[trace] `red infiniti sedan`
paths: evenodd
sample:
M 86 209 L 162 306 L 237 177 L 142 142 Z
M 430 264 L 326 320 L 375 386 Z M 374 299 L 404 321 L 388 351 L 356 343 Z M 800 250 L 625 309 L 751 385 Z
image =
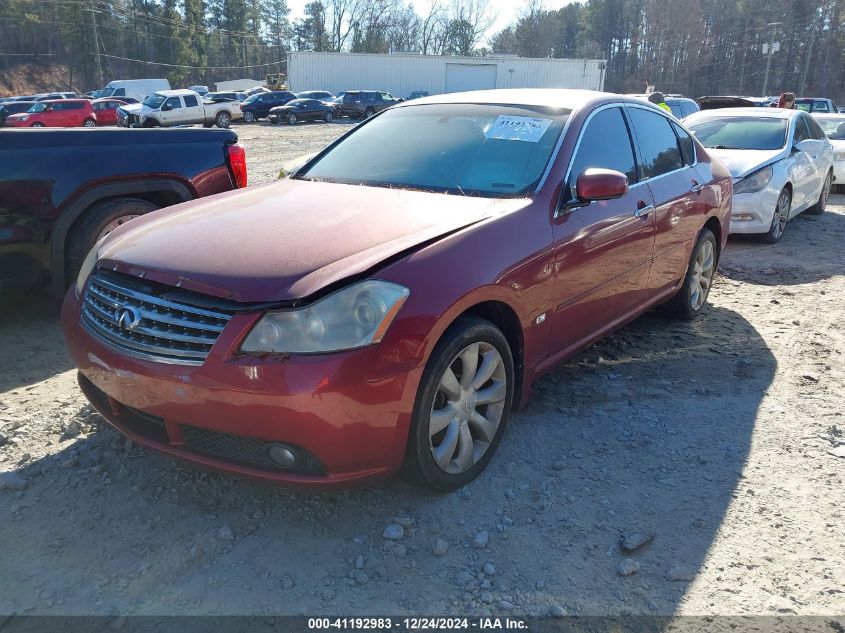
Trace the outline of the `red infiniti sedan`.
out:
M 483 470 L 501 442 L 512 410 L 527 401 L 533 381 L 541 374 L 654 306 L 685 319 L 703 311 L 728 230 L 732 191 L 730 175 L 672 116 L 641 100 L 596 92 L 557 90 L 507 90 L 444 95 L 399 104 L 365 122 L 322 151 L 285 180 L 159 210 L 117 228 L 92 249 L 62 308 L 66 336 L 84 394 L 107 420 L 138 443 L 203 466 L 299 488 L 337 487 L 401 473 L 419 484 L 443 491 L 465 485 Z

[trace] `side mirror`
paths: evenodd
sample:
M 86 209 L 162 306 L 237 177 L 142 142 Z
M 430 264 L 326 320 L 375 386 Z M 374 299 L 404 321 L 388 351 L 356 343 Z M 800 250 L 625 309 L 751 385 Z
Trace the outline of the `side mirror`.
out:
M 585 202 L 616 199 L 623 197 L 628 191 L 629 186 L 627 176 L 614 170 L 595 168 L 586 169 L 576 180 L 576 194 L 578 199 Z
M 806 139 L 794 144 L 794 149 L 797 151 L 801 151 L 813 154 L 816 154 L 822 151 L 823 147 L 822 141 L 815 139 Z

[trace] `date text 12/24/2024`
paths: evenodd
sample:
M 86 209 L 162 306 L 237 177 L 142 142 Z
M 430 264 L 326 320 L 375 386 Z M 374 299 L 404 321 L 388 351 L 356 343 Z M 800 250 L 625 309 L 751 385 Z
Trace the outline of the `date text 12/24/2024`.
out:
M 481 631 L 504 630 L 528 630 L 528 625 L 524 620 L 517 618 L 484 617 L 472 618 L 405 617 L 401 618 L 375 617 L 371 618 L 308 618 L 308 629 L 313 631 L 330 630 L 413 631 L 477 630 Z

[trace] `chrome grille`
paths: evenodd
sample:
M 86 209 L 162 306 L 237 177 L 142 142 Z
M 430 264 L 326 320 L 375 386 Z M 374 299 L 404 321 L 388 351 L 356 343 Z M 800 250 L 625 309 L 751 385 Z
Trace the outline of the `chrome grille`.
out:
M 111 346 L 133 356 L 161 362 L 190 365 L 201 365 L 231 317 L 231 313 L 198 307 L 175 301 L 152 293 L 147 288 L 137 287 L 127 281 L 99 273 L 91 276 L 86 287 L 82 309 L 81 323 L 89 332 Z

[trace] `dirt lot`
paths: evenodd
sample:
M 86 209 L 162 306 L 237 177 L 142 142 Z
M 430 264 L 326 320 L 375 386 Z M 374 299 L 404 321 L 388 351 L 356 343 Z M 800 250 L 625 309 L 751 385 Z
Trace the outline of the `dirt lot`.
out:
M 724 257 L 709 313 L 694 323 L 679 323 L 648 315 L 540 380 L 529 407 L 517 414 L 488 472 L 464 490 L 444 496 L 431 496 L 395 480 L 372 488 L 336 494 L 297 494 L 205 472 L 129 444 L 85 405 L 64 351 L 55 302 L 37 293 L 10 297 L 0 311 L 0 472 L 0 614 L 361 614 L 372 613 L 769 614 L 845 614 L 845 524 L 842 513 L 844 459 L 831 453 L 845 442 L 843 350 L 845 346 L 845 196 L 835 196 L 826 215 L 793 220 L 781 244 L 771 247 L 733 239 Z M 248 151 L 251 183 L 271 181 L 283 161 L 318 148 L 345 128 L 343 124 L 301 127 L 237 126 Z M 636 539 L 636 533 L 655 538 L 632 553 L 622 553 L 620 535 Z M 405 535 L 395 541 L 382 538 L 386 526 L 401 523 Z

